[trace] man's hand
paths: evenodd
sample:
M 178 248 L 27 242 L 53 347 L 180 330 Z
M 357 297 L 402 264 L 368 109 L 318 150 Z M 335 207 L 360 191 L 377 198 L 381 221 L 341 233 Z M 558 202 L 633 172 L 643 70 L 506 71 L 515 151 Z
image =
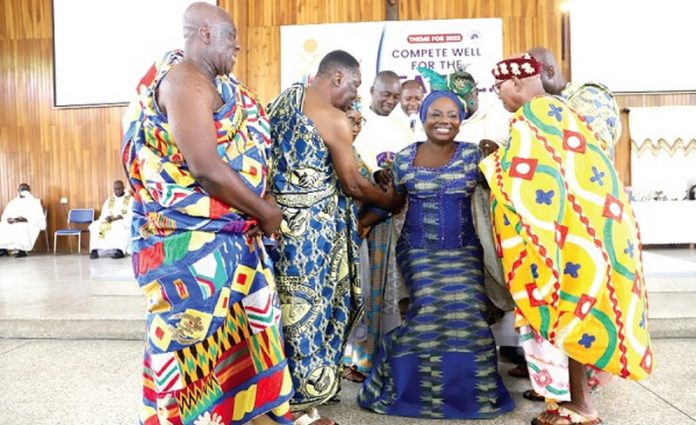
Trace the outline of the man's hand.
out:
M 361 239 L 365 239 L 368 235 L 370 232 L 372 228 L 372 226 L 362 222 L 360 219 L 358 222 L 358 232 L 359 236 Z
M 267 192 L 263 199 L 267 205 L 265 209 L 263 217 L 259 217 L 261 230 L 265 234 L 269 236 L 277 232 L 282 221 L 282 213 L 277 204 L 275 197 Z
M 381 206 L 392 213 L 397 214 L 401 211 L 405 203 L 404 197 L 397 194 L 394 185 L 389 185 L 385 191 L 385 195 L 387 199 L 387 204 Z
M 389 187 L 393 186 L 392 181 L 392 177 L 391 172 L 387 169 L 381 169 L 375 172 L 373 176 L 374 176 L 375 180 L 384 191 L 388 191 Z
M 496 143 L 488 139 L 482 139 L 479 143 L 479 147 L 483 157 L 485 158 L 495 152 L 499 147 Z

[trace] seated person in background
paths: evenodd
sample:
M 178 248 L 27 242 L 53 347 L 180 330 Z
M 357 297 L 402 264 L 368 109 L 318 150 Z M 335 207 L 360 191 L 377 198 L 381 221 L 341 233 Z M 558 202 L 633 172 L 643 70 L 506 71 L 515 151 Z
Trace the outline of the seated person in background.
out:
M 30 186 L 26 183 L 21 183 L 18 188 L 19 196 L 9 202 L 2 215 L 0 222 L 0 256 L 4 256 L 8 255 L 10 250 L 16 250 L 15 258 L 27 257 L 27 251 L 31 250 L 38 236 L 40 230 L 46 230 L 46 220 L 40 200 L 34 197 L 30 192 Z
M 133 198 L 131 194 L 125 192 L 124 183 L 120 180 L 116 180 L 113 185 L 114 193 L 104 202 L 99 219 L 90 224 L 89 228 L 90 234 L 90 258 L 95 259 L 99 257 L 100 250 L 102 254 L 107 251 L 115 251 L 110 257 L 116 259 L 123 258 L 127 252 L 130 252 L 130 241 Z

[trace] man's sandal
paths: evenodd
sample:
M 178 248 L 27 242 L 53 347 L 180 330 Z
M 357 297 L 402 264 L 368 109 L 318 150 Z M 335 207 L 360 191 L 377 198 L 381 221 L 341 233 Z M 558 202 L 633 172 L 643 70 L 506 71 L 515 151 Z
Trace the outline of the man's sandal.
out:
M 508 371 L 508 375 L 517 378 L 529 378 L 529 374 L 528 369 L 526 365 L 518 365 Z
M 308 425 L 312 424 L 319 425 L 339 425 L 336 422 L 329 419 L 325 419 L 320 417 L 317 409 L 313 407 L 309 409 L 302 415 L 293 420 L 293 425 Z
M 345 368 L 342 374 L 342 378 L 352 382 L 361 383 L 365 380 L 365 375 L 358 371 L 355 366 L 351 366 Z
M 536 402 L 541 402 L 545 400 L 545 397 L 539 394 L 535 391 L 532 389 L 530 389 L 523 392 L 522 395 L 525 399 Z
M 566 420 L 569 423 L 564 425 L 597 425 L 604 424 L 600 418 L 588 419 L 575 411 L 561 404 L 557 409 L 552 410 L 548 409 L 544 412 Z M 543 421 L 536 418 L 530 423 L 533 425 L 558 425 Z

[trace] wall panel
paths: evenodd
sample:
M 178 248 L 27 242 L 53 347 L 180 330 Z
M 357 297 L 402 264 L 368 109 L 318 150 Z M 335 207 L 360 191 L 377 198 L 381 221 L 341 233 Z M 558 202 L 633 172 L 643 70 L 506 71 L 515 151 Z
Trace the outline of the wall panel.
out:
M 35 194 L 43 199 L 49 210 L 49 231 L 64 226 L 68 210 L 58 203 L 61 196 L 69 199 L 69 207 L 99 207 L 110 191 L 111 181 L 123 177 L 119 156 L 121 107 L 70 109 L 53 109 L 51 0 L 3 0 L 0 4 L 0 210 L 14 196 L 18 183 L 25 181 L 31 184 Z M 383 0 L 219 0 L 219 4 L 231 13 L 237 25 L 242 48 L 235 71 L 239 79 L 256 91 L 264 104 L 273 99 L 280 89 L 280 25 L 334 22 L 375 21 L 385 19 L 386 7 Z M 557 54 L 561 54 L 561 25 L 560 0 L 398 0 L 399 20 L 493 17 L 503 17 L 504 52 L 508 54 L 524 50 L 535 45 L 545 45 Z M 696 104 L 696 95 L 636 95 L 619 97 L 621 107 L 638 106 Z M 621 163 L 622 174 L 627 172 L 629 163 Z M 93 64 L 95 73 L 106 64 Z M 38 241 L 37 248 L 43 248 L 43 241 Z M 67 247 L 64 241 L 59 248 Z

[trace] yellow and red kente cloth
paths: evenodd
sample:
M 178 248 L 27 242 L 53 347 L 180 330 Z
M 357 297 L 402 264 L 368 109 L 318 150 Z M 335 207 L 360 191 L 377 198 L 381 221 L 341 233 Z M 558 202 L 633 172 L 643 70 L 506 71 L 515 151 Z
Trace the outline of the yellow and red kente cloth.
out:
M 608 372 L 625 378 L 642 379 L 649 375 L 654 364 L 647 321 L 648 309 L 642 267 L 642 254 L 638 228 L 627 196 L 608 155 L 601 147 L 599 139 L 589 124 L 561 99 L 546 96 L 535 98 L 519 109 L 511 121 L 511 139 L 509 144 L 484 160 L 480 165 L 491 188 L 491 208 L 497 247 L 510 289 L 517 306 L 518 326 L 529 325 L 537 335 L 571 358 L 594 369 Z M 550 383 L 550 377 L 541 370 L 534 371 L 540 384 Z

